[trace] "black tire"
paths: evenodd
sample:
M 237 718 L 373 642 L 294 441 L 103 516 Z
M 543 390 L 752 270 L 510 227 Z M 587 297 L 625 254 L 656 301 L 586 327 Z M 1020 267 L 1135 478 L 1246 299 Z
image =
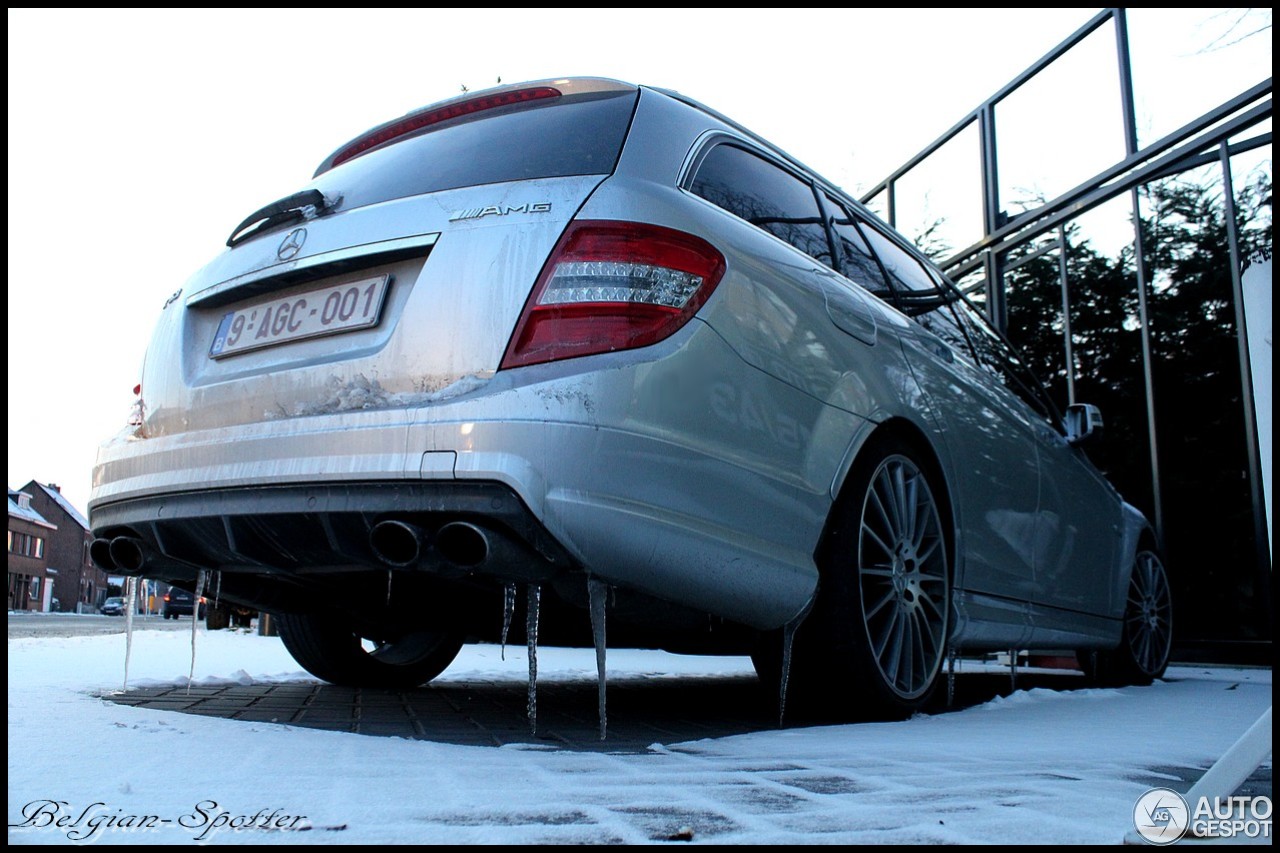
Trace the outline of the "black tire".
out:
M 857 458 L 836 508 L 828 540 L 819 553 L 820 591 L 813 615 L 815 640 L 810 647 L 830 649 L 822 667 L 827 673 L 827 699 L 835 698 L 846 709 L 861 717 L 902 718 L 927 706 L 936 687 L 945 659 L 950 626 L 950 535 L 941 486 L 918 450 L 898 438 L 875 439 Z
M 444 671 L 455 658 L 463 645 L 463 636 L 449 631 L 418 631 L 376 643 L 373 651 L 367 651 L 363 644 L 364 638 L 354 629 L 350 618 L 338 613 L 306 613 L 302 614 L 279 614 L 275 621 L 282 642 L 298 664 L 318 678 L 337 685 L 399 689 L 411 688 L 427 683 Z
M 1121 643 L 1114 649 L 1079 653 L 1078 657 L 1082 671 L 1096 683 L 1109 686 L 1146 685 L 1163 676 L 1168 664 L 1172 645 L 1172 603 L 1169 579 L 1161 559 L 1155 551 L 1145 547 L 1139 549 L 1136 555 L 1126 598 Z

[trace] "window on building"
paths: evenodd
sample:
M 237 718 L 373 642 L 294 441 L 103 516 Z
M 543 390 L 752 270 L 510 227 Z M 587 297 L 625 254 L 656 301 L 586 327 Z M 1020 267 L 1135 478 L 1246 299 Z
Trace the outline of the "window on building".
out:
M 25 533 L 9 531 L 8 546 L 9 553 L 38 558 L 42 558 L 44 554 L 45 539 Z

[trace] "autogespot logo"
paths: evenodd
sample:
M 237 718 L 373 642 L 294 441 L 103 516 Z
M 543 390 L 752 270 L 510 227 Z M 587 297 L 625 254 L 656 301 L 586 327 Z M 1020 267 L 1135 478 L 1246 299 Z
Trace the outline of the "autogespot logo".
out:
M 1190 813 L 1185 799 L 1177 792 L 1167 788 L 1156 788 L 1146 792 L 1136 802 L 1133 815 L 1135 827 L 1140 836 L 1151 844 L 1161 845 L 1171 844 L 1181 839 L 1188 829 Z

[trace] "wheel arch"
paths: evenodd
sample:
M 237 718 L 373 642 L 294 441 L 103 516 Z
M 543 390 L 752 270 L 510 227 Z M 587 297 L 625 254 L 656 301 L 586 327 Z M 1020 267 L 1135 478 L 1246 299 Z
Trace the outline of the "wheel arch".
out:
M 940 459 L 932 443 L 921 428 L 905 417 L 895 416 L 876 424 L 852 445 L 845 464 L 833 484 L 834 500 L 815 550 L 815 561 L 821 567 L 824 550 L 835 545 L 836 528 L 844 507 L 851 498 L 848 487 L 858 464 L 885 442 L 896 440 L 905 444 L 915 451 L 931 482 L 939 486 L 936 490 L 946 538 L 949 574 L 953 592 L 957 578 L 957 562 L 959 535 L 958 521 L 950 482 L 946 476 Z

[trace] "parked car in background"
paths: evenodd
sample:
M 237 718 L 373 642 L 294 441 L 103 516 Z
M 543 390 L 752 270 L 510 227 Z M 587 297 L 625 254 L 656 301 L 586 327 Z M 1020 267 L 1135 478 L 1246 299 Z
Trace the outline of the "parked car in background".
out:
M 317 677 L 342 684 L 413 686 L 439 675 L 467 638 L 497 639 L 512 585 L 543 605 L 542 636 L 584 637 L 589 602 L 610 619 L 610 639 L 685 651 L 752 652 L 763 677 L 780 680 L 783 640 L 797 624 L 796 681 L 821 682 L 830 706 L 907 714 L 928 703 L 949 651 L 1074 648 L 1098 678 L 1146 683 L 1164 672 L 1172 637 L 1169 584 L 1148 522 L 1101 477 L 1083 451 L 1101 433 L 1100 413 L 1081 404 L 1060 415 L 1011 345 L 935 266 L 849 195 L 751 131 L 677 92 L 584 77 L 508 86 L 445 101 L 388 122 L 339 147 L 298 192 L 256 210 L 229 233 L 227 249 L 165 300 L 145 361 L 133 425 L 100 449 L 90 507 L 94 561 L 114 572 L 160 578 L 188 588 L 215 572 L 222 599 L 273 614 L 290 653 Z
M 163 604 L 161 609 L 162 615 L 165 619 L 177 619 L 182 616 L 192 616 L 195 609 L 195 595 L 189 591 L 173 586 L 163 597 Z M 201 596 L 200 601 L 199 619 L 204 619 L 206 614 L 206 599 Z
M 124 615 L 125 611 L 125 599 L 122 597 L 108 597 L 99 609 L 99 613 L 103 615 L 117 616 Z

